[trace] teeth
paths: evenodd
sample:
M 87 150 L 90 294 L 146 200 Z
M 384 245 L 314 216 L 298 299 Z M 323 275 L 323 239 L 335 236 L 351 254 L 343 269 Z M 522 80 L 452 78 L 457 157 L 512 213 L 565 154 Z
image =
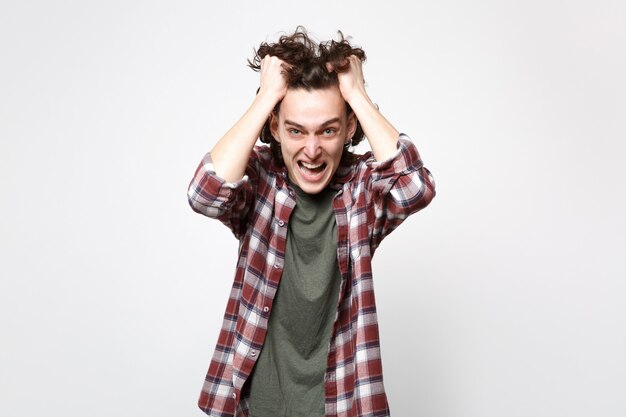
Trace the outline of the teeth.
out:
M 303 161 L 301 161 L 301 164 L 305 167 L 309 169 L 316 169 L 322 166 L 323 164 L 324 163 L 317 164 L 313 164 L 307 163 Z

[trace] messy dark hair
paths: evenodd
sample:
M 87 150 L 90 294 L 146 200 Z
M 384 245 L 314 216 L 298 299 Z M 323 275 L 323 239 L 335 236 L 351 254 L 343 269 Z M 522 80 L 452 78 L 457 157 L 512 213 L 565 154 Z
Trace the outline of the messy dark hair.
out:
M 340 30 L 338 33 L 338 40 L 332 40 L 319 43 L 314 42 L 304 27 L 298 26 L 292 35 L 282 35 L 276 43 L 263 42 L 255 52 L 253 59 L 248 61 L 248 66 L 256 71 L 260 71 L 262 59 L 268 55 L 277 57 L 286 62 L 290 67 L 284 70 L 288 88 L 293 89 L 301 88 L 308 91 L 322 89 L 339 85 L 337 73 L 346 71 L 349 67 L 348 56 L 354 55 L 365 62 L 366 56 L 362 48 L 352 46 Z M 282 157 L 278 143 L 272 135 L 268 118 L 261 131 L 260 140 L 264 143 L 269 143 L 276 161 L 282 161 Z M 355 146 L 364 139 L 364 134 L 358 118 L 356 129 L 349 145 Z M 349 115 L 353 111 L 346 102 L 346 110 Z M 281 103 L 278 103 L 273 111 L 277 113 Z M 330 64 L 334 71 L 328 71 L 326 64 Z

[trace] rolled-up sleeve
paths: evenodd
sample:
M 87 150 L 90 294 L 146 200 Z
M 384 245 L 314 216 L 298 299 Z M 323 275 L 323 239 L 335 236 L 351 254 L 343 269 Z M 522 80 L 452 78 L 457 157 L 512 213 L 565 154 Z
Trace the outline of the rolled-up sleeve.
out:
M 227 182 L 216 174 L 210 153 L 207 153 L 200 163 L 189 185 L 187 195 L 189 204 L 194 211 L 211 218 L 216 218 L 230 228 L 238 239 L 245 232 L 248 212 L 253 199 L 252 182 L 250 177 L 247 173 L 241 180 L 234 182 Z
M 375 214 L 375 219 L 371 237 L 373 246 L 377 247 L 381 240 L 392 231 L 410 215 L 426 207 L 435 196 L 435 184 L 432 174 L 424 165 L 417 149 L 408 136 L 401 134 L 398 141 L 396 153 L 390 158 L 384 161 L 376 161 L 370 158 L 366 163 L 371 169 L 372 174 L 371 183 L 371 196 Z

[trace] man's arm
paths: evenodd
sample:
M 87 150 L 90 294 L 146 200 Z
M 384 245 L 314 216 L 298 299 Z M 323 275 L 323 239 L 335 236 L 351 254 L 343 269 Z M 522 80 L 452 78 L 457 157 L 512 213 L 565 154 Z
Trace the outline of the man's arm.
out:
M 371 222 L 371 246 L 374 251 L 382 239 L 392 231 L 410 215 L 426 207 L 435 196 L 435 183 L 429 170 L 425 168 L 415 145 L 405 136 L 400 134 L 390 122 L 382 115 L 366 93 L 361 59 L 353 55 L 348 58 L 350 66 L 346 71 L 338 73 L 341 94 L 354 111 L 369 142 L 376 162 L 367 162 L 371 169 L 362 172 L 366 176 L 371 175 L 370 179 L 364 178 L 360 180 L 371 184 L 368 201 L 375 206 L 375 218 Z
M 216 174 L 227 182 L 234 182 L 240 180 L 244 175 L 250 154 L 268 117 L 276 105 L 285 95 L 287 88 L 286 81 L 283 72 L 285 68 L 285 63 L 277 57 L 265 56 L 261 62 L 261 78 L 259 91 L 250 107 L 239 120 L 218 142 L 211 151 L 211 156 Z
M 231 229 L 238 239 L 246 233 L 248 214 L 255 197 L 255 191 L 252 185 L 257 180 L 254 165 L 251 155 L 254 145 L 265 122 L 278 101 L 282 98 L 286 89 L 284 77 L 281 73 L 283 68 L 281 60 L 267 56 L 261 61 L 261 87 L 251 106 L 241 118 L 218 142 L 215 146 L 201 161 L 188 188 L 188 201 L 193 210 L 209 217 L 218 219 Z M 246 173 L 250 176 L 248 181 L 241 181 Z
M 381 114 L 376 106 L 371 100 L 366 92 L 361 59 L 353 55 L 348 58 L 350 64 L 348 70 L 343 72 L 338 73 L 339 85 L 340 91 L 344 99 L 351 107 L 360 123 L 366 137 L 372 149 L 373 154 L 377 161 L 384 161 L 390 158 L 397 153 L 397 146 L 399 135 L 398 130 Z
M 379 162 L 371 159 L 365 163 L 370 166 L 363 175 L 372 177 L 362 179 L 371 186 L 366 188 L 368 193 L 368 203 L 376 207 L 373 211 L 374 219 L 369 219 L 372 226 L 370 238 L 372 250 L 376 248 L 384 238 L 403 222 L 410 215 L 428 206 L 435 196 L 435 182 L 429 170 L 424 166 L 418 151 L 416 147 L 406 135 L 401 133 L 396 153 L 392 158 Z

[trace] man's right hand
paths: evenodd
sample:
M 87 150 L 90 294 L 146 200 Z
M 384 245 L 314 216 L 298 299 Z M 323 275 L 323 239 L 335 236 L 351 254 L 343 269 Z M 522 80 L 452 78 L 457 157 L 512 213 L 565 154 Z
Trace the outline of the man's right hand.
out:
M 252 104 L 239 120 L 218 142 L 211 151 L 212 158 L 216 174 L 228 182 L 239 181 L 244 175 L 250 153 L 265 123 L 275 107 L 283 98 L 287 91 L 285 72 L 289 67 L 287 63 L 274 56 L 265 56 L 261 62 L 260 88 Z
M 289 65 L 278 57 L 267 55 L 261 60 L 260 81 L 260 85 L 259 94 L 268 94 L 274 97 L 277 104 L 284 97 L 287 91 L 287 84 L 285 74 L 286 71 L 289 67 Z

